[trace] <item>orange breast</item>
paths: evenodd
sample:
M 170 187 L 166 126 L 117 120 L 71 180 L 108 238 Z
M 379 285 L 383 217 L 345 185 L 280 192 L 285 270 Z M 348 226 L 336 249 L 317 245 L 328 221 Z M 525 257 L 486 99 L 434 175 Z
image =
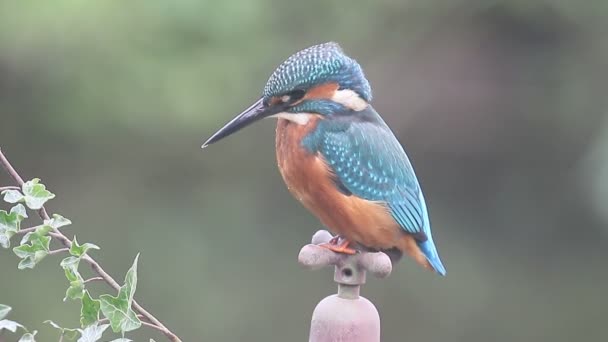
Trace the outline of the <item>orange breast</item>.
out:
M 279 119 L 277 126 L 276 147 L 279 170 L 290 192 L 309 210 L 318 217 L 325 226 L 335 234 L 339 234 L 350 241 L 359 243 L 367 247 L 382 249 L 388 249 L 403 244 L 404 234 L 383 204 L 359 198 L 353 195 L 349 196 L 345 195 L 336 188 L 334 177 L 323 158 L 321 154 L 312 154 L 302 147 L 301 142 L 303 137 L 313 130 L 321 119 L 315 116 L 305 125 L 299 125 L 284 119 Z

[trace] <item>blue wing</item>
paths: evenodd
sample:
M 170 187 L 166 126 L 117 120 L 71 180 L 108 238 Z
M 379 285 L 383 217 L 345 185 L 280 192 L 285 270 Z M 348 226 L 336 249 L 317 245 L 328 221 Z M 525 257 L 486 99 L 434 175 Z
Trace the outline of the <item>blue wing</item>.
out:
M 335 118 L 322 120 L 319 125 L 315 139 L 317 143 L 316 150 L 322 154 L 337 177 L 341 188 L 346 192 L 364 199 L 385 202 L 393 217 L 404 231 L 414 236 L 423 252 L 434 267 L 441 273 L 445 273 L 432 239 L 427 209 L 422 192 L 412 166 L 402 147 L 390 129 L 376 112 L 370 107 L 356 117 Z
M 325 128 L 319 150 L 335 173 L 344 189 L 357 196 L 368 200 L 385 202 L 390 209 L 392 214 L 395 219 L 405 231 L 416 236 L 419 241 L 427 240 L 425 203 L 421 198 L 421 190 L 412 167 L 402 147 L 390 130 L 379 117 L 375 121 L 366 120 L 354 121 L 343 124 L 333 122 L 333 127 Z M 330 121 L 326 126 L 332 125 Z

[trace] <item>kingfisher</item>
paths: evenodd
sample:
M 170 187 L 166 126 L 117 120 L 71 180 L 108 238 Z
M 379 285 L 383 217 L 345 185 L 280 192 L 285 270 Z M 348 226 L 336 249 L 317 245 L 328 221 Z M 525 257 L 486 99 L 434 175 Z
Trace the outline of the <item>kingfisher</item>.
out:
M 276 156 L 280 173 L 291 194 L 321 221 L 336 237 L 322 246 L 338 253 L 355 254 L 359 250 L 386 252 L 395 263 L 406 253 L 423 267 L 442 275 L 446 274 L 431 233 L 429 215 L 422 190 L 411 164 L 402 146 L 386 123 L 371 105 L 372 91 L 360 65 L 345 53 L 337 43 L 329 42 L 310 47 L 295 53 L 276 68 L 265 85 L 261 98 L 221 128 L 203 144 L 204 148 L 263 118 L 277 118 L 276 135 Z

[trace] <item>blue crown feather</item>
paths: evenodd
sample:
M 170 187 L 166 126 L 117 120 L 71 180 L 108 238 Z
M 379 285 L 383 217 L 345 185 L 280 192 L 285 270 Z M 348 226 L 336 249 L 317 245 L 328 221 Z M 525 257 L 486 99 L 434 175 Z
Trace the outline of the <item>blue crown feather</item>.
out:
M 263 96 L 267 98 L 287 93 L 296 89 L 307 89 L 315 85 L 331 82 L 337 82 L 341 89 L 351 89 L 369 103 L 372 97 L 371 88 L 359 64 L 353 59 L 345 55 L 341 47 L 334 41 L 309 47 L 294 54 L 285 61 L 273 72 L 264 88 Z

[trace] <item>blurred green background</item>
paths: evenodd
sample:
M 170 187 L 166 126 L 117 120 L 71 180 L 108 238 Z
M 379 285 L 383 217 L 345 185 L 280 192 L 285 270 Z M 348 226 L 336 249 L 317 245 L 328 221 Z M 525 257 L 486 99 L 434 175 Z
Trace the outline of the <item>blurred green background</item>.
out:
M 440 0 L 320 1 L 283 2 L 278 0 L 234 1 L 185 0 L 167 1 L 0 1 L 0 146 L 26 178 L 40 177 L 58 196 L 47 208 L 72 219 L 75 224 L 65 231 L 103 247 L 93 255 L 120 281 L 137 252 L 141 252 L 137 298 L 185 341 L 307 341 L 310 316 L 319 299 L 336 291 L 330 270 L 312 272 L 301 269 L 295 258 L 321 224 L 288 194 L 275 167 L 273 121 L 261 122 L 203 152 L 199 145 L 220 126 L 259 97 L 269 74 L 289 55 L 313 44 L 334 40 L 361 63 L 374 89 L 374 104 L 404 144 L 416 168 L 429 204 L 434 236 L 449 274 L 443 279 L 405 259 L 385 281 L 370 278 L 362 293 L 376 304 L 382 316 L 383 341 L 599 341 L 607 339 L 608 290 L 608 132 L 606 91 L 608 84 L 608 2 Z M 49 257 L 33 271 L 16 271 L 17 259 L 10 251 L 0 251 L 0 302 L 15 307 L 11 317 L 39 330 L 40 341 L 56 341 L 56 332 L 40 323 L 48 318 L 69 326 L 77 325 L 78 302 L 61 302 L 67 283 L 58 265 L 60 257 Z M 127 336 L 141 342 L 146 337 L 163 338 L 150 330 Z M 108 290 L 96 283 L 94 293 Z M 2 173 L 0 186 L 10 182 Z

